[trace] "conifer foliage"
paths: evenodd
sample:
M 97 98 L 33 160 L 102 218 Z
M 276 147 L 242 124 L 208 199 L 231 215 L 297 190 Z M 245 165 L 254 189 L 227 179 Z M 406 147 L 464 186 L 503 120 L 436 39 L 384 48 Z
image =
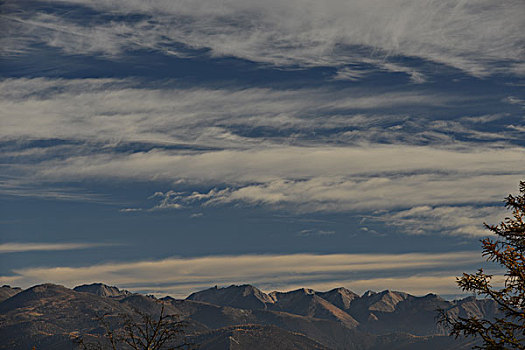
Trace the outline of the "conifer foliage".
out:
M 493 276 L 480 269 L 475 273 L 471 274 L 465 273 L 456 280 L 462 290 L 472 292 L 481 297 L 489 298 L 495 301 L 504 316 L 489 320 L 481 319 L 474 317 L 453 317 L 441 310 L 440 322 L 449 328 L 452 336 L 476 336 L 482 338 L 482 345 L 474 347 L 480 349 L 525 349 L 525 209 L 525 181 L 521 181 L 519 187 L 519 194 L 506 196 L 505 203 L 506 208 L 512 211 L 512 215 L 497 225 L 489 225 L 485 224 L 486 228 L 497 236 L 493 238 L 486 238 L 482 240 L 482 255 L 489 261 L 499 264 L 506 270 L 504 284 L 500 286 L 493 285 Z

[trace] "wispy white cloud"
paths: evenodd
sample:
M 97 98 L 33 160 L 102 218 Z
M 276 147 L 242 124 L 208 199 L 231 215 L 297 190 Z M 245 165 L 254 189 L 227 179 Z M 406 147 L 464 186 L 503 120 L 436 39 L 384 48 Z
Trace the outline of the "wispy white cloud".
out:
M 417 84 L 421 84 L 427 81 L 425 75 L 416 69 L 405 66 L 399 64 L 384 62 L 378 66 L 387 71 L 397 73 L 403 73 L 407 74 L 412 82 Z
M 468 104 L 471 97 L 452 96 L 415 91 L 370 93 L 351 88 L 335 90 L 331 89 L 297 89 L 279 90 L 254 88 L 246 89 L 169 88 L 153 89 L 138 87 L 137 82 L 105 79 L 67 80 L 33 79 L 7 79 L 0 82 L 0 121 L 3 127 L 0 131 L 0 140 L 64 139 L 81 145 L 59 145 L 63 154 L 80 154 L 87 144 L 103 146 L 105 151 L 126 142 L 140 142 L 163 146 L 177 145 L 205 148 L 255 148 L 263 145 L 281 144 L 316 145 L 323 143 L 352 144 L 361 143 L 458 144 L 455 134 L 474 141 L 504 141 L 518 140 L 523 137 L 519 129 L 511 128 L 489 132 L 480 128 L 481 124 L 467 118 L 452 120 L 433 119 L 429 117 L 407 115 L 403 109 L 419 107 L 429 110 L 435 107 L 448 108 Z M 60 151 L 52 147 L 40 148 L 36 147 L 29 150 L 11 151 L 9 157 L 30 158 L 45 157 Z M 258 128 L 273 132 L 257 135 Z M 385 110 L 393 111 L 385 114 Z
M 482 124 L 491 122 L 499 120 L 507 116 L 508 116 L 508 114 L 502 113 L 499 113 L 495 114 L 488 114 L 476 116 L 466 116 L 459 119 L 465 121 L 472 123 L 480 123 Z
M 511 104 L 513 104 L 518 105 L 525 109 L 525 100 L 515 96 L 509 96 L 503 101 Z
M 378 176 L 348 178 L 326 177 L 321 176 L 306 180 L 276 180 L 263 183 L 240 186 L 235 188 L 213 189 L 206 193 L 181 193 L 176 196 L 163 195 L 162 200 L 156 208 L 180 208 L 184 206 L 205 206 L 236 203 L 245 203 L 251 205 L 266 205 L 276 208 L 301 212 L 334 212 L 399 209 L 430 205 L 436 206 L 457 205 L 488 204 L 499 201 L 502 197 L 502 193 L 511 193 L 515 184 L 519 181 L 520 175 L 473 176 L 465 177 L 430 175 Z
M 5 253 L 25 252 L 40 251 L 49 251 L 72 250 L 87 249 L 92 248 L 108 246 L 113 246 L 116 244 L 96 243 L 32 243 L 27 242 L 23 243 L 4 243 L 0 244 L 0 254 Z
M 3 282 L 25 287 L 45 281 L 72 286 L 83 283 L 104 282 L 130 289 L 152 292 L 162 291 L 179 296 L 186 296 L 192 291 L 208 287 L 215 284 L 224 285 L 235 283 L 251 283 L 268 290 L 274 288 L 289 289 L 299 285 L 303 287 L 308 283 L 317 283 L 308 286 L 318 288 L 343 285 L 358 291 L 380 288 L 396 288 L 419 293 L 451 291 L 457 292 L 454 282 L 449 276 L 464 268 L 471 268 L 482 260 L 478 252 L 456 252 L 443 254 L 427 253 L 395 254 L 340 254 L 318 255 L 313 254 L 212 256 L 193 258 L 171 258 L 163 260 L 105 264 L 80 267 L 34 267 L 14 270 L 13 276 L 5 276 L 1 278 Z M 385 272 L 389 273 L 389 278 L 377 278 L 364 279 L 363 274 L 370 276 Z M 438 277 L 432 273 L 421 276 L 417 276 L 424 271 L 432 271 L 440 268 L 442 275 Z M 400 288 L 402 280 L 411 281 L 405 288 Z M 448 271 L 449 275 L 443 276 Z
M 142 142 L 165 146 L 174 145 L 207 148 L 251 148 L 265 144 L 287 144 L 330 143 L 345 144 L 366 143 L 457 144 L 459 140 L 453 136 L 460 134 L 471 141 L 507 141 L 523 139 L 519 130 L 505 128 L 489 132 L 473 119 L 481 116 L 471 115 L 453 120 L 431 116 L 406 114 L 409 109 L 420 108 L 428 111 L 437 108 L 453 109 L 474 104 L 472 96 L 453 96 L 420 91 L 383 91 L 374 93 L 353 88 L 336 89 L 322 88 L 287 89 L 179 88 L 175 87 L 153 88 L 142 88 L 139 82 L 107 79 L 8 79 L 0 81 L 0 121 L 2 125 L 0 140 L 62 139 L 78 143 L 98 144 L 108 148 L 127 142 Z M 36 147 L 10 156 L 31 157 L 44 156 L 54 149 Z M 72 144 L 55 146 L 65 148 L 61 153 L 78 154 L 79 150 Z M 263 135 L 256 134 L 259 128 L 272 131 Z
M 423 206 L 414 207 L 406 210 L 376 216 L 374 219 L 383 221 L 387 224 L 397 226 L 402 228 L 403 232 L 414 234 L 426 234 L 438 232 L 451 235 L 481 236 L 485 236 L 489 235 L 489 231 L 484 227 L 483 223 L 492 224 L 500 222 L 505 216 L 505 211 L 503 206 L 499 207 L 485 206 L 487 207 L 476 207 L 468 205 L 466 206 L 443 206 L 439 207 Z
M 330 230 L 323 230 L 305 229 L 300 231 L 296 234 L 299 236 L 307 237 L 310 236 L 327 236 L 335 234 L 337 232 Z
M 122 212 L 126 212 L 124 213 L 133 212 L 139 212 L 143 210 L 142 208 L 123 208 L 118 211 Z
M 5 112 L 0 115 L 2 126 L 0 139 L 39 138 L 59 138 L 83 141 L 113 142 L 130 141 L 197 144 L 201 146 L 239 146 L 259 141 L 234 134 L 233 128 L 246 128 L 269 127 L 276 130 L 296 128 L 295 133 L 308 133 L 329 128 L 369 125 L 393 116 L 368 116 L 355 112 L 409 106 L 444 107 L 463 102 L 468 98 L 431 93 L 414 92 L 400 92 L 364 93 L 355 89 L 299 89 L 279 90 L 255 88 L 243 89 L 172 88 L 158 89 L 141 88 L 119 80 L 60 80 L 38 79 L 8 79 L 0 82 L 0 108 Z
M 506 114 L 440 118 L 437 114 L 452 108 L 475 105 L 479 96 L 440 94 L 409 83 L 402 92 L 383 86 L 372 92 L 353 88 L 306 88 L 300 89 L 179 87 L 171 80 L 153 89 L 133 80 L 102 79 L 5 79 L 0 81 L 0 141 L 15 145 L 1 150 L 2 176 L 0 194 L 72 200 L 99 200 L 98 196 L 62 186 L 65 182 L 116 181 L 163 181 L 163 191 L 152 195 L 153 208 L 123 207 L 121 213 L 188 208 L 235 204 L 260 205 L 302 213 L 319 212 L 367 212 L 374 219 L 385 221 L 410 234 L 437 233 L 460 235 L 485 235 L 481 222 L 498 222 L 503 211 L 494 206 L 522 180 L 525 169 L 524 149 L 520 145 L 525 129 L 516 120 L 489 132 L 484 124 L 503 119 Z M 16 56 L 41 43 L 69 54 L 103 56 L 107 59 L 122 58 L 131 50 L 154 50 L 169 55 L 187 56 L 196 48 L 214 57 L 231 56 L 280 67 L 330 66 L 337 72 L 332 79 L 358 81 L 378 71 L 404 74 L 415 85 L 432 81 L 429 61 L 455 67 L 478 77 L 497 73 L 524 75 L 523 1 L 511 0 L 501 4 L 488 0 L 470 2 L 451 0 L 303 0 L 279 1 L 211 0 L 151 1 L 57 0 L 49 2 L 88 7 L 105 15 L 66 17 L 50 11 L 45 14 L 7 0 L 1 19 L 7 34 L 0 37 L 0 53 Z M 179 295 L 214 284 L 250 282 L 267 289 L 300 287 L 329 288 L 341 285 L 356 289 L 392 288 L 421 294 L 429 290 L 456 294 L 452 270 L 479 261 L 478 255 L 470 252 L 458 254 L 360 255 L 307 255 L 209 257 L 107 264 L 82 267 L 37 267 L 17 270 L 1 280 L 25 286 L 45 281 L 72 285 L 100 281 L 153 292 L 162 290 Z M 99 246 L 87 243 L 44 244 L 40 243 L 0 244 L 0 253 L 92 248 Z M 392 272 L 389 278 L 368 279 L 347 271 L 377 275 L 383 271 Z M 331 235 L 330 229 L 298 232 L 303 235 Z M 510 95 L 503 104 L 524 105 L 520 98 Z M 31 146 L 32 140 L 55 140 L 44 146 Z M 441 274 L 416 274 L 423 269 L 441 269 Z M 140 151 L 128 146 L 133 143 L 149 145 Z
M 51 185 L 47 186 L 43 186 L 37 181 L 28 180 L 22 178 L 14 179 L 10 178 L 4 179 L 0 178 L 0 195 L 20 197 L 37 198 L 49 200 L 76 201 L 106 203 L 110 203 L 117 204 L 112 199 L 107 196 L 102 194 L 92 193 L 80 188 L 69 187 L 59 185 L 55 186 Z
M 319 177 L 318 184 L 334 185 L 348 178 L 356 177 L 366 180 L 370 177 L 377 177 L 377 185 L 391 181 L 428 180 L 430 189 L 433 183 L 452 186 L 454 182 L 464 185 L 471 180 L 472 186 L 495 185 L 498 181 L 519 178 L 523 173 L 523 151 L 520 147 L 496 148 L 480 146 L 465 148 L 438 148 L 423 146 L 397 145 L 366 145 L 342 147 L 267 147 L 251 150 L 233 150 L 181 153 L 177 151 L 157 150 L 127 154 L 112 153 L 73 157 L 62 160 L 51 160 L 32 167 L 43 180 L 56 176 L 60 179 L 112 177 L 123 179 L 153 179 L 177 182 L 214 184 L 221 183 L 241 184 L 250 183 L 275 183 L 275 186 L 300 185 Z M 499 191 L 516 187 L 508 184 L 494 190 Z
M 8 159 L 3 165 L 5 176 L 18 180 L 0 182 L 0 192 L 4 194 L 70 199 L 81 198 L 54 184 L 104 179 L 111 181 L 160 181 L 172 184 L 172 191 L 156 193 L 154 210 L 239 203 L 305 212 L 409 209 L 415 207 L 445 208 L 453 206 L 490 205 L 512 191 L 525 172 L 523 147 L 510 145 L 507 141 L 521 136 L 519 127 L 508 125 L 505 131 L 486 132 L 474 129 L 506 115 L 467 116 L 453 120 L 432 120 L 424 117 L 413 118 L 404 114 L 384 115 L 376 112 L 375 108 L 392 109 L 420 105 L 426 108 L 453 106 L 459 102 L 468 104 L 468 99 L 417 92 L 384 92 L 377 94 L 363 93 L 353 89 L 300 89 L 278 90 L 271 89 L 145 88 L 130 80 L 93 79 L 89 80 L 7 79 L 0 82 L 0 140 L 21 142 L 19 146 L 0 154 Z M 255 130 L 260 127 L 272 129 L 276 135 L 282 130 L 292 130 L 289 137 L 244 134 L 238 130 Z M 51 143 L 47 146 L 23 147 L 25 141 L 40 139 L 56 139 L 68 141 L 66 145 Z M 149 150 L 131 152 L 125 145 L 134 142 L 149 144 Z M 466 224 L 455 228 L 445 227 L 450 232 L 479 232 Z M 470 137 L 472 142 L 461 142 L 454 138 L 455 133 Z M 187 189 L 198 184 L 201 192 Z M 426 146 L 417 146 L 424 137 Z M 446 212 L 435 209 L 432 215 Z M 333 133 L 330 128 L 344 130 Z
M 25 15 L 19 11 L 4 17 L 5 23 L 16 22 L 8 26 L 12 32 L 11 39 L 4 39 L 4 51 L 17 52 L 21 50 L 20 41 L 38 40 L 72 53 L 116 55 L 133 48 L 153 48 L 169 54 L 186 54 L 174 47 L 173 43 L 182 43 L 191 48 L 207 48 L 216 56 L 233 56 L 278 65 L 325 65 L 340 66 L 353 62 L 382 62 L 390 55 L 415 56 L 456 67 L 475 75 L 503 72 L 522 75 L 521 63 L 523 55 L 522 19 L 523 3 L 519 0 L 498 3 L 488 0 L 469 2 L 454 0 L 427 1 L 407 0 L 327 0 L 321 1 L 303 0 L 262 2 L 239 0 L 218 1 L 200 0 L 171 1 L 167 0 L 143 1 L 68 0 L 56 2 L 86 6 L 102 12 L 146 15 L 144 19 L 131 23 L 114 19 L 92 25 L 88 19 L 76 22 L 53 14 L 31 13 Z M 406 73 L 416 82 L 421 78 L 403 69 L 397 71 Z
M 339 69 L 338 69 L 336 73 L 333 78 L 335 80 L 341 80 L 358 81 L 364 78 L 368 74 L 370 73 L 370 70 L 358 69 L 353 68 L 349 67 L 343 67 Z
M 508 125 L 508 128 L 514 130 L 515 130 L 521 133 L 525 133 L 525 125 Z

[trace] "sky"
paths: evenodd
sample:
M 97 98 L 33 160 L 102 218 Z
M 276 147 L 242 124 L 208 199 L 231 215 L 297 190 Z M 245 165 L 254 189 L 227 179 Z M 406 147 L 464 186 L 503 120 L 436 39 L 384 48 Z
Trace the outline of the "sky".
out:
M 289 0 L 285 1 L 219 0 L 1 0 L 0 6 L 0 283 L 24 287 L 48 281 L 69 286 L 98 281 L 137 292 L 180 297 L 211 286 L 249 283 L 267 291 L 305 287 L 324 290 L 342 286 L 357 291 L 393 289 L 421 295 L 431 292 L 452 296 L 460 293 L 454 278 L 483 266 L 498 276 L 498 266 L 483 264 L 479 240 L 489 234 L 482 223 L 499 223 L 507 214 L 502 201 L 525 177 L 525 3 L 520 0 Z

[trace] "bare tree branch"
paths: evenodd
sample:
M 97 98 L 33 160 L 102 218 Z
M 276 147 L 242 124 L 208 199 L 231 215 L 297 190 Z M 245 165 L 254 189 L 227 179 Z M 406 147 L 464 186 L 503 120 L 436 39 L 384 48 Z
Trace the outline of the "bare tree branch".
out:
M 164 302 L 160 301 L 161 307 L 159 317 L 154 317 L 149 314 L 136 309 L 133 314 L 122 314 L 117 317 L 119 327 L 112 327 L 107 319 L 108 314 L 96 317 L 97 321 L 105 331 L 103 341 L 89 342 L 85 336 L 80 335 L 73 338 L 78 347 L 83 350 L 101 350 L 105 349 L 118 350 L 130 349 L 139 350 L 160 350 L 183 349 L 190 349 L 192 345 L 187 342 L 184 338 L 184 331 L 185 323 L 179 320 L 176 315 L 166 314 L 166 310 Z

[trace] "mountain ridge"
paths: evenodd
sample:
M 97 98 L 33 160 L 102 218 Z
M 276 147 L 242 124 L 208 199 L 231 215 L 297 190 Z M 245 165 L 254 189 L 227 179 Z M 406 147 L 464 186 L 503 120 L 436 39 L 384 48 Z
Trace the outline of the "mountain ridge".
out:
M 71 349 L 71 334 L 84 334 L 95 339 L 101 336 L 96 318 L 100 314 L 107 315 L 115 327 L 119 327 L 120 315 L 133 313 L 137 310 L 158 316 L 163 305 L 165 313 L 178 315 L 187 324 L 186 335 L 203 345 L 203 349 L 263 349 L 273 346 L 273 338 L 278 339 L 283 349 L 359 349 L 363 350 L 400 349 L 450 349 L 452 340 L 435 323 L 435 307 L 442 307 L 458 315 L 497 316 L 497 309 L 492 301 L 467 298 L 456 301 L 447 301 L 434 294 L 418 297 L 406 293 L 386 290 L 378 293 L 365 293 L 361 296 L 343 287 L 337 288 L 324 292 L 303 288 L 291 291 L 266 293 L 251 285 L 233 285 L 223 288 L 215 287 L 193 293 L 185 299 L 166 297 L 159 299 L 98 283 L 78 286 L 72 289 L 52 284 L 42 284 L 23 290 L 15 289 L 14 294 L 0 303 L 0 338 L 5 339 L 5 345 L 0 343 L 0 349 L 26 349 L 36 345 L 38 349 Z M 467 340 L 459 340 L 453 343 L 456 349 L 466 348 Z

